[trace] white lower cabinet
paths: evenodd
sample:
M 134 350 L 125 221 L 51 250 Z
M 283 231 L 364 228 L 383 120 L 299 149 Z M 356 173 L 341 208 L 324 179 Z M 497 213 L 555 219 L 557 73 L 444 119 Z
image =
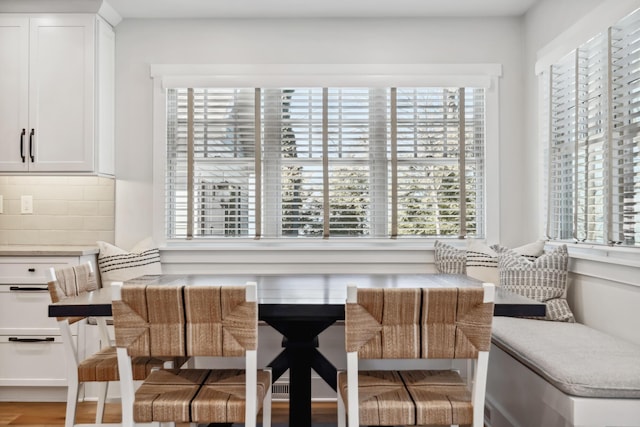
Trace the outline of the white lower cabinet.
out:
M 0 365 L 0 378 L 2 378 L 2 386 L 18 386 L 22 387 L 37 386 L 53 386 L 62 387 L 66 386 L 66 372 L 63 347 L 60 336 L 46 335 L 31 335 L 17 334 L 12 336 L 0 336 L 0 357 L 3 361 Z
M 47 287 L 47 269 L 79 264 L 90 260 L 96 268 L 96 254 L 72 256 L 0 256 L 0 401 L 51 401 L 66 400 L 66 364 L 62 342 L 56 319 L 47 317 L 50 298 Z

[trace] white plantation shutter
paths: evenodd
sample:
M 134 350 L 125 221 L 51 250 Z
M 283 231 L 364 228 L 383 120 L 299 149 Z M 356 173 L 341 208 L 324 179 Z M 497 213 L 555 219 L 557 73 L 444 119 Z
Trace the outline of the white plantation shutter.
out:
M 193 111 L 189 114 L 187 106 L 187 89 L 170 89 L 168 98 L 174 97 L 178 104 L 176 114 L 168 113 L 168 127 L 170 135 L 176 133 L 175 142 L 169 136 L 167 187 L 167 200 L 177 200 L 167 206 L 168 238 L 192 238 L 216 236 L 248 236 L 253 232 L 250 219 L 255 217 L 255 148 L 254 89 L 193 89 Z M 187 130 L 189 119 L 192 124 L 192 141 L 189 141 Z M 186 156 L 190 145 L 192 152 L 191 162 Z M 190 213 L 187 208 L 189 204 L 193 206 Z
M 562 240 L 574 238 L 574 216 L 575 156 L 576 114 L 576 69 L 575 54 L 566 57 L 559 63 L 551 66 L 551 92 L 550 96 L 551 112 L 551 129 L 549 154 L 550 182 L 550 191 L 548 229 L 548 235 L 552 238 Z
M 605 169 L 607 159 L 606 146 L 608 127 L 608 39 L 606 34 L 599 34 L 577 50 L 577 94 L 576 127 L 576 222 L 576 237 L 578 241 L 601 242 L 605 241 L 605 219 L 606 193 L 605 186 L 608 182 Z
M 321 237 L 323 233 L 323 206 L 322 131 L 323 126 L 322 113 L 322 88 L 311 89 L 263 89 L 263 98 L 264 190 L 264 237 Z
M 397 88 L 397 207 L 398 235 L 463 236 L 478 236 L 477 224 L 483 222 L 482 209 L 478 209 L 477 200 L 482 201 L 483 195 L 484 99 L 482 90 L 468 90 L 453 88 L 425 88 L 413 89 Z M 470 194 L 473 200 L 466 198 Z
M 270 173 L 265 173 L 265 212 L 270 231 L 265 233 L 265 237 L 283 237 L 370 236 L 373 222 L 373 206 L 385 206 L 386 155 L 386 115 L 387 89 L 352 88 L 306 89 L 264 89 L 264 130 L 265 164 Z M 382 227 L 375 227 L 381 237 L 385 235 L 383 218 Z M 387 211 L 378 208 L 379 214 Z
M 327 89 L 327 146 L 329 183 L 328 194 L 330 208 L 329 213 L 329 236 L 372 236 L 372 219 L 378 215 L 384 215 L 384 210 L 372 211 L 375 204 L 386 206 L 386 201 L 384 191 L 387 166 L 385 158 L 386 152 L 386 123 L 388 90 L 363 88 L 343 89 Z M 385 235 L 387 231 L 383 228 L 378 230 L 378 235 Z
M 168 144 L 166 197 L 167 235 L 170 239 L 229 237 L 304 238 L 441 236 L 448 237 L 484 237 L 484 190 L 485 101 L 483 88 L 356 88 L 170 89 L 167 93 Z
M 630 246 L 640 245 L 640 104 L 640 12 L 636 11 L 612 27 L 580 46 L 571 54 L 558 63 L 551 66 L 549 104 L 550 113 L 548 235 L 554 239 L 603 244 L 616 244 Z
M 627 245 L 640 245 L 640 13 L 638 11 L 612 28 L 612 84 L 613 88 L 612 115 L 613 124 L 611 146 L 611 193 L 612 203 L 610 241 Z
M 465 109 L 464 126 L 465 133 L 464 140 L 464 161 L 465 169 L 464 200 L 466 205 L 460 215 L 464 220 L 463 224 L 464 236 L 478 238 L 486 235 L 485 226 L 484 208 L 486 199 L 485 190 L 485 125 L 486 110 L 485 105 L 485 93 L 483 89 L 473 88 L 465 88 L 464 111 Z

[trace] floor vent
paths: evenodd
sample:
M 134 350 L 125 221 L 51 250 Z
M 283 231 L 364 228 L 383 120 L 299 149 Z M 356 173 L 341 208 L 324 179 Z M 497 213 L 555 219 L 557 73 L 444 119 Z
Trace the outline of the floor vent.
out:
M 272 385 L 272 398 L 275 399 L 289 399 L 289 384 L 287 383 L 276 383 Z

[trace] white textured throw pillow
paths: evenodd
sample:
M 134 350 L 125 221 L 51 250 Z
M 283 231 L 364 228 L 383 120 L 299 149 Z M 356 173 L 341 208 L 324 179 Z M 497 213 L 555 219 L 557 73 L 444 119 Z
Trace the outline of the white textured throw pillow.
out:
M 547 314 L 544 320 L 550 320 L 570 322 L 575 322 L 574 317 L 565 297 L 567 288 L 568 264 L 568 253 L 566 245 L 562 245 L 550 252 L 543 255 L 532 261 L 521 255 L 509 250 L 502 251 L 499 256 L 498 267 L 500 274 L 500 284 L 503 288 L 519 294 L 545 303 L 547 307 Z
M 107 286 L 116 281 L 124 281 L 145 275 L 158 275 L 162 273 L 159 250 L 151 239 L 145 239 L 134 246 L 131 251 L 127 251 L 111 244 L 101 241 L 96 242 L 99 248 L 98 263 L 103 286 Z

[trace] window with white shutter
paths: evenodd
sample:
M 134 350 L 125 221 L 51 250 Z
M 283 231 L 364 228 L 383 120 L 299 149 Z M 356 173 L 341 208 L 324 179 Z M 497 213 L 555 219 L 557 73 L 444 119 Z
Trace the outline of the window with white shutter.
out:
M 167 213 L 167 235 L 172 238 L 216 237 L 233 236 L 249 236 L 254 232 L 255 204 L 255 154 L 254 89 L 169 89 L 167 95 L 168 100 L 167 175 L 166 189 Z
M 610 225 L 611 231 L 610 240 L 617 244 L 640 246 L 640 11 L 637 11 L 611 28 L 612 45 L 611 49 L 612 99 L 611 162 L 610 174 L 611 186 L 611 202 Z
M 234 88 L 167 88 L 167 138 L 165 198 L 166 234 L 167 239 L 258 238 L 331 238 L 484 237 L 485 199 L 485 88 L 461 87 L 294 87 Z
M 640 246 L 640 140 L 639 134 L 640 98 L 640 11 L 636 11 L 606 31 L 594 37 L 557 63 L 541 78 L 550 80 L 548 96 L 549 109 L 549 171 L 548 234 L 551 239 L 614 245 Z
M 457 236 L 482 235 L 483 220 L 482 215 L 482 184 L 484 151 L 484 99 L 482 90 L 458 88 L 399 88 L 396 92 L 397 136 L 396 140 L 397 176 L 393 176 L 397 193 L 397 200 L 392 207 L 398 210 L 398 235 Z

